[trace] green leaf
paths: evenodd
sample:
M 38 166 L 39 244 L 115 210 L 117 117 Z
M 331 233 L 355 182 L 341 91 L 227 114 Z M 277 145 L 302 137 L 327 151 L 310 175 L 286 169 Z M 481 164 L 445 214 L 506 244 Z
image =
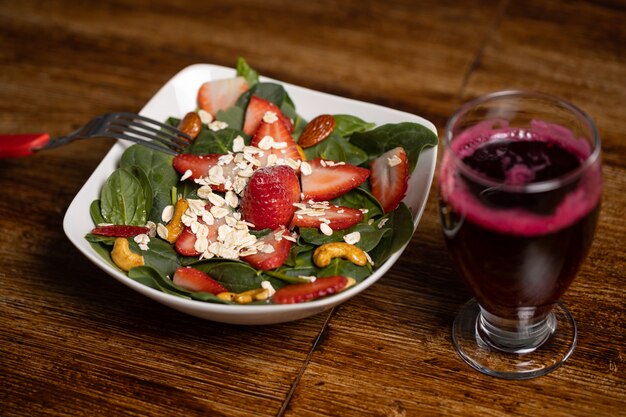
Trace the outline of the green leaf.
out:
M 415 229 L 411 212 L 409 208 L 403 202 L 393 212 L 393 240 L 391 248 L 391 252 L 393 253 L 399 250 L 412 239 Z
M 175 285 L 171 280 L 167 278 L 154 268 L 147 265 L 136 267 L 131 269 L 128 273 L 128 277 L 152 288 L 158 289 L 168 294 L 184 298 L 191 299 L 190 292 L 182 288 Z
M 400 249 L 411 240 L 414 232 L 414 226 L 411 213 L 407 205 L 401 202 L 400 206 L 388 214 L 389 221 L 384 226 L 394 231 L 391 235 L 385 236 L 375 248 L 368 252 L 374 261 L 377 268 L 381 265 L 394 253 Z
M 292 245 L 289 255 L 284 264 L 285 265 L 291 267 L 312 267 L 312 254 L 315 246 L 311 245 L 301 244 Z
M 292 268 L 282 268 L 275 271 L 263 271 L 262 275 L 268 276 L 270 281 L 275 289 L 277 289 L 287 284 L 291 284 L 306 283 L 311 281 L 299 276 L 305 276 L 312 275 L 308 269 L 307 270 Z M 281 284 L 275 284 L 273 279 L 281 281 Z
M 106 223 L 105 219 L 102 217 L 100 200 L 98 199 L 92 202 L 89 209 L 91 217 L 95 225 Z
M 116 237 L 97 235 L 90 233 L 89 233 L 85 235 L 85 238 L 88 242 L 93 243 L 101 243 L 107 246 L 113 246 L 116 239 Z
M 203 271 L 226 287 L 229 291 L 236 292 L 241 292 L 261 287 L 261 283 L 262 279 L 254 268 L 243 262 L 235 261 L 226 261 L 221 259 L 216 261 L 211 260 L 203 261 L 193 264 L 193 267 Z
M 241 76 L 245 78 L 250 88 L 255 85 L 259 82 L 259 76 L 258 72 L 251 68 L 245 60 L 244 58 L 240 57 L 237 60 L 236 68 L 237 72 L 237 76 Z
M 332 200 L 331 203 L 340 206 L 345 206 L 358 209 L 364 209 L 368 210 L 364 214 L 363 221 L 366 222 L 370 219 L 383 214 L 383 209 L 378 200 L 368 191 L 361 187 L 358 187 L 343 195 Z
M 108 263 L 116 269 L 122 271 L 113 261 L 111 257 L 111 247 L 103 242 L 94 242 L 88 240 L 90 245 L 95 252 L 100 256 Z
M 369 154 L 370 159 L 374 159 L 387 151 L 400 146 L 404 148 L 407 154 L 409 161 L 410 171 L 412 172 L 417 162 L 419 155 L 423 148 L 437 145 L 438 139 L 436 135 L 429 129 L 417 123 L 404 122 L 396 124 L 386 124 L 366 132 L 355 132 L 350 138 L 350 142 L 354 145 L 362 149 Z
M 216 116 L 217 120 L 227 123 L 229 127 L 238 130 L 242 130 L 245 118 L 245 113 L 243 109 L 237 106 L 234 106 L 226 110 L 219 110 Z
M 121 225 L 145 225 L 147 220 L 146 203 L 143 189 L 139 180 L 128 170 L 123 168 L 119 168 L 112 173 L 105 183 L 101 191 L 101 210 L 102 216 L 106 222 Z
M 375 123 L 370 123 L 363 120 L 355 116 L 343 114 L 333 115 L 334 119 L 335 117 L 336 125 L 334 131 L 341 136 L 349 136 L 357 132 L 364 132 L 371 129 L 375 127 Z
M 246 142 L 247 135 L 243 134 L 240 130 L 234 129 L 229 127 L 218 131 L 213 131 L 209 129 L 202 129 L 198 136 L 190 148 L 189 152 L 197 155 L 216 154 L 226 154 L 232 151 L 233 144 L 236 137 L 241 136 L 244 138 L 244 142 Z
M 172 166 L 172 161 L 173 157 L 162 152 L 139 145 L 133 145 L 126 150 L 123 154 L 120 163 L 121 168 L 129 168 L 135 166 L 143 169 L 151 185 L 153 194 L 152 207 L 147 219 L 156 223 L 160 222 L 162 210 L 167 206 L 171 204 L 171 189 L 177 185 L 179 180 L 178 174 Z
M 251 96 L 253 95 L 271 102 L 281 108 L 286 101 L 289 104 L 293 107 L 293 103 L 282 85 L 276 83 L 266 82 L 259 82 L 253 86 L 247 91 L 240 96 L 235 105 L 245 110 L 247 107 Z
M 178 256 L 173 246 L 166 241 L 156 238 L 152 238 L 148 244 L 149 250 L 145 251 L 141 250 L 137 244 L 133 239 L 129 239 L 130 248 L 133 252 L 141 254 L 144 258 L 144 264 L 153 268 L 159 272 L 162 276 L 171 276 L 178 267 L 181 266 Z
M 368 154 L 362 149 L 352 144 L 345 138 L 333 132 L 331 135 L 324 140 L 311 147 L 304 149 L 304 152 L 307 160 L 312 160 L 319 157 L 326 160 L 341 161 L 354 165 L 360 165 L 369 160 Z
M 379 228 L 373 225 L 369 225 L 365 223 L 360 223 L 348 229 L 334 231 L 330 236 L 325 235 L 316 228 L 304 228 L 300 229 L 300 239 L 310 244 L 317 246 L 333 242 L 342 242 L 344 236 L 350 233 L 356 232 L 360 232 L 360 240 L 354 245 L 368 252 L 376 247 L 383 238 L 391 235 L 391 229 L 388 227 Z
M 334 258 L 327 267 L 318 272 L 317 277 L 339 276 L 352 277 L 358 282 L 360 282 L 371 274 L 370 269 L 366 266 L 360 266 L 356 265 L 351 262 L 342 259 Z
M 143 168 L 136 165 L 133 165 L 128 168 L 130 171 L 139 181 L 143 190 L 144 196 L 145 205 L 146 213 L 150 213 L 152 208 L 153 200 L 153 193 L 152 186 L 148 177 Z

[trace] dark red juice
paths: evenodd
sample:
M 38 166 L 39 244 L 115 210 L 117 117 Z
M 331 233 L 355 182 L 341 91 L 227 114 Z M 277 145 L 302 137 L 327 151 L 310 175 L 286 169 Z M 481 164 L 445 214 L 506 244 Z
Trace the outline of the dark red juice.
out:
M 580 143 L 572 143 L 537 132 L 508 129 L 495 135 L 483 133 L 480 139 L 468 137 L 455 145 L 458 159 L 444 156 L 440 176 L 441 212 L 446 242 L 462 276 L 483 308 L 498 317 L 514 319 L 540 317 L 550 310 L 570 285 L 590 247 L 599 211 L 601 188 L 599 164 L 591 169 L 580 169 L 589 153 Z M 565 176 L 573 173 L 567 181 L 530 191 L 529 186 Z M 459 169 L 461 159 L 466 169 Z

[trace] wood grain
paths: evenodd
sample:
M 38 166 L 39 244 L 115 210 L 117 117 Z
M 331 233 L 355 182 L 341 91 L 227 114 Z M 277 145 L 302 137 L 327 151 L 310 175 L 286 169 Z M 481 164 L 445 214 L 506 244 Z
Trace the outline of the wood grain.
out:
M 202 62 L 231 66 L 242 55 L 262 74 L 306 87 L 405 110 L 431 119 L 441 133 L 447 118 L 461 102 L 493 90 L 514 88 L 536 89 L 561 96 L 583 108 L 594 118 L 602 135 L 605 184 L 600 222 L 590 255 L 564 300 L 579 324 L 579 342 L 573 357 L 561 368 L 548 376 L 524 382 L 509 382 L 481 375 L 464 364 L 451 348 L 450 327 L 457 310 L 470 296 L 455 272 L 445 248 L 438 221 L 436 186 L 411 244 L 389 273 L 364 293 L 329 312 L 292 323 L 270 326 L 231 326 L 197 319 L 165 308 L 117 283 L 79 254 L 62 232 L 63 216 L 72 199 L 111 146 L 109 140 L 84 141 L 22 159 L 0 161 L 0 320 L 0 416 L 186 415 L 247 416 L 405 416 L 422 415 L 619 416 L 626 410 L 626 310 L 624 302 L 626 175 L 623 105 L 626 101 L 626 3 L 622 1 L 419 1 L 329 1 L 125 1 L 95 2 L 0 0 L 0 133 L 46 131 L 56 136 L 73 130 L 98 113 L 121 110 L 138 111 L 165 81 L 187 65 Z

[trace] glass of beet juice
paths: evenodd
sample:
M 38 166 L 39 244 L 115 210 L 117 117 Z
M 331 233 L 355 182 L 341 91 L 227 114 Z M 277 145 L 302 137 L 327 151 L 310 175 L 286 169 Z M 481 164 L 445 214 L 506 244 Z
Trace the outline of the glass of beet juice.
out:
M 559 98 L 539 93 L 519 91 L 504 91 L 486 95 L 464 105 L 450 119 L 444 132 L 443 153 L 439 175 L 440 214 L 446 243 L 460 275 L 475 297 L 462 307 L 453 324 L 452 337 L 457 353 L 470 365 L 483 373 L 508 379 L 528 379 L 546 374 L 560 366 L 573 352 L 576 342 L 576 324 L 569 311 L 559 300 L 573 280 L 591 245 L 600 208 L 602 183 L 599 134 L 592 120 L 575 106 Z

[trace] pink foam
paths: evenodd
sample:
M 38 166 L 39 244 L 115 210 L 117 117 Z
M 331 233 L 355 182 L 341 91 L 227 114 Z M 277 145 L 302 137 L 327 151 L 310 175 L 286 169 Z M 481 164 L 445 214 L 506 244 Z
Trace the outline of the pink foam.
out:
M 479 199 L 468 191 L 463 181 L 459 179 L 454 170 L 454 160 L 446 152 L 442 160 L 439 178 L 441 197 L 458 213 L 463 213 L 466 219 L 488 229 L 502 233 L 530 237 L 554 232 L 574 224 L 596 207 L 601 197 L 601 173 L 599 160 L 585 172 L 577 188 L 568 194 L 559 204 L 552 215 L 540 215 L 520 208 L 506 209 L 496 209 L 483 205 Z M 583 138 L 577 139 L 564 127 L 540 121 L 533 121 L 529 130 L 511 129 L 506 121 L 498 120 L 483 122 L 461 133 L 453 142 L 451 148 L 461 159 L 472 154 L 477 147 L 489 141 L 511 139 L 512 135 L 519 140 L 534 140 L 551 141 L 578 156 L 581 160 L 585 160 L 591 153 L 590 144 Z M 506 185 L 522 185 L 532 181 L 534 173 L 525 166 L 516 166 L 507 173 Z

